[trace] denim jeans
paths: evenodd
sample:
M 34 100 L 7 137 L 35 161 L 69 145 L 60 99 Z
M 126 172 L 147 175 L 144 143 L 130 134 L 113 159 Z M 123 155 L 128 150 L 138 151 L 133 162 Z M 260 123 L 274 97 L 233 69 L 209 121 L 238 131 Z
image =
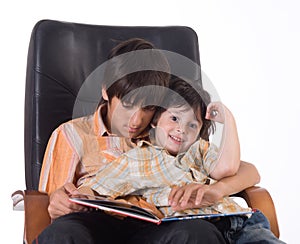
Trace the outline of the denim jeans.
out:
M 268 219 L 259 211 L 255 211 L 250 218 L 238 216 L 229 217 L 229 227 L 227 230 L 223 230 L 223 234 L 227 242 L 230 243 L 242 244 L 243 243 L 259 243 L 263 244 L 266 243 L 270 244 L 285 243 L 280 240 L 274 235 L 270 229 L 270 225 Z

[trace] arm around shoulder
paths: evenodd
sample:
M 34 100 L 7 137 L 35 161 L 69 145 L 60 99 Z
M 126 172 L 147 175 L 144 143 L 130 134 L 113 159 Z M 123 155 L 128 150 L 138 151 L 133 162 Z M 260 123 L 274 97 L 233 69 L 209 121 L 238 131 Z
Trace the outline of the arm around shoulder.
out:
M 217 190 L 222 192 L 223 193 L 219 195 L 226 196 L 234 194 L 235 194 L 247 188 L 255 185 L 259 183 L 260 181 L 260 176 L 257 169 L 253 164 L 242 161 L 241 160 L 240 166 L 237 173 L 235 175 L 228 177 L 226 177 L 213 184 L 212 187 L 217 189 Z

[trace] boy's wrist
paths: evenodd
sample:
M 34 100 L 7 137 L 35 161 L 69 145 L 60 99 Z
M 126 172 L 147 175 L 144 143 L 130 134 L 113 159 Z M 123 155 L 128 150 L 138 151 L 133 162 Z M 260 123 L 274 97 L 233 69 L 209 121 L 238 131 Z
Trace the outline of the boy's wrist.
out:
M 219 199 L 229 195 L 233 193 L 230 192 L 230 190 L 227 184 L 221 181 L 219 181 L 217 182 L 212 185 L 211 186 L 216 193 L 219 197 Z

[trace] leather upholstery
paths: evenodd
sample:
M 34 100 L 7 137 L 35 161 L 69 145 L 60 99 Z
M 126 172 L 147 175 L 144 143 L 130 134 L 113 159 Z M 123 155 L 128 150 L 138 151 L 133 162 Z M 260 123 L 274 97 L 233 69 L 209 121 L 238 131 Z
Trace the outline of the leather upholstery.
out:
M 153 43 L 157 48 L 174 52 L 185 56 L 200 65 L 200 61 L 197 35 L 191 28 L 178 26 L 162 27 L 145 27 L 103 26 L 81 24 L 62 22 L 50 20 L 42 20 L 37 23 L 32 32 L 29 48 L 27 66 L 25 106 L 25 162 L 26 186 L 28 190 L 37 190 L 38 186 L 39 176 L 44 153 L 47 143 L 52 131 L 59 125 L 64 122 L 72 119 L 73 106 L 80 88 L 82 84 L 92 71 L 105 61 L 106 62 L 109 51 L 116 45 L 116 41 L 125 40 L 135 37 L 143 38 Z M 94 111 L 83 111 L 76 116 L 85 115 Z M 95 103 L 98 101 L 88 101 L 87 102 Z
M 49 199 L 47 194 L 36 191 L 24 190 L 24 203 L 25 213 L 24 220 L 25 218 L 24 225 L 24 239 L 27 240 L 27 243 L 31 243 L 37 235 L 49 225 L 51 221 L 48 211 Z

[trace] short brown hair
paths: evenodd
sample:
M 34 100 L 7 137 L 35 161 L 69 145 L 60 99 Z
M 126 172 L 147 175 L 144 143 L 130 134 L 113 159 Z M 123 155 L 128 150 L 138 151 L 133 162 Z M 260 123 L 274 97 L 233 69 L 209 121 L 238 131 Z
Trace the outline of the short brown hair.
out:
M 109 101 L 115 96 L 120 99 L 130 100 L 131 104 L 158 105 L 164 96 L 164 92 L 165 90 L 160 87 L 168 87 L 170 77 L 169 70 L 169 66 L 166 57 L 159 50 L 155 48 L 153 44 L 143 39 L 137 38 L 133 38 L 120 43 L 111 50 L 109 57 L 111 63 L 104 73 L 104 82 L 103 86 L 106 90 Z M 144 63 L 151 64 L 151 69 L 147 70 L 143 68 Z M 148 50 L 145 52 L 137 52 L 142 50 Z M 134 73 L 129 71 L 134 70 Z

